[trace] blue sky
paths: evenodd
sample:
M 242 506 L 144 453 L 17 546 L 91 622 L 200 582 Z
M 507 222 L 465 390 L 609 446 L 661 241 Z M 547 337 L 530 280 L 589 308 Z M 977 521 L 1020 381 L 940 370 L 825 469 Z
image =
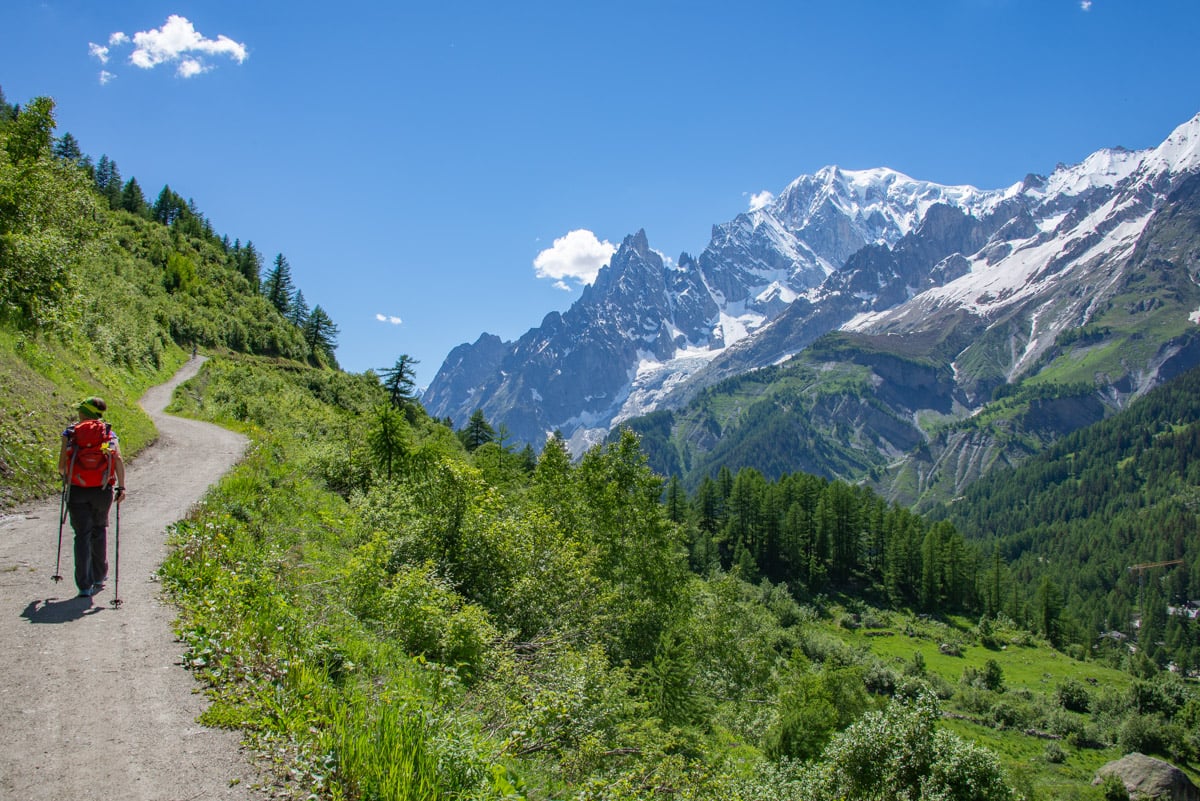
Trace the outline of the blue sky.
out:
M 419 359 L 418 383 L 427 385 L 450 349 L 487 331 L 510 340 L 571 304 L 615 243 L 643 227 L 652 246 L 671 257 L 703 250 L 712 227 L 747 209 L 755 196 L 833 163 L 847 169 L 889 167 L 923 180 L 993 189 L 1109 146 L 1151 147 L 1200 110 L 1200 3 L 1193 0 L 858 0 L 739 2 L 344 2 L 8 0 L 0 5 L 0 85 L 11 103 L 46 94 L 57 99 L 59 133 L 70 131 L 93 159 L 106 154 L 153 199 L 164 184 L 197 203 L 219 233 L 254 242 L 267 262 L 283 252 L 309 304 L 321 304 L 340 327 L 338 359 L 350 371 L 390 366 L 402 352 Z

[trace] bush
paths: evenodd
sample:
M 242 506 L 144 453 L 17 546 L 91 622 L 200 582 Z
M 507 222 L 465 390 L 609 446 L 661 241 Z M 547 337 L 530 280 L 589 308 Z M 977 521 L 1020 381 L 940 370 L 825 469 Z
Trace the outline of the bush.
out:
M 1091 702 L 1090 694 L 1083 683 L 1073 678 L 1067 678 L 1056 687 L 1056 700 L 1061 707 L 1070 711 L 1084 713 L 1089 710 Z
M 406 567 L 392 575 L 379 597 L 377 606 L 372 610 L 374 623 L 386 634 L 396 638 L 410 654 L 426 656 L 470 674 L 479 668 L 487 653 L 488 644 L 499 637 L 485 611 L 467 602 L 455 592 L 447 580 L 438 575 L 432 563 Z
M 1138 752 L 1147 754 L 1164 752 L 1166 746 L 1162 738 L 1163 720 L 1157 716 L 1132 713 L 1122 724 L 1118 733 L 1118 745 L 1125 753 Z
M 1082 735 L 1086 728 L 1086 720 L 1079 715 L 1056 706 L 1045 710 L 1039 722 L 1039 726 L 1056 735 L 1067 737 L 1074 735 Z
M 1011 798 L 1012 794 L 995 755 L 952 734 L 937 729 L 938 710 L 934 699 L 926 693 L 911 704 L 893 702 L 885 711 L 869 713 L 833 739 L 823 756 L 823 763 L 813 769 L 811 790 L 802 796 L 817 801 L 839 798 L 920 798 L 932 801 L 988 801 Z
M 1051 741 L 1045 746 L 1044 755 L 1046 761 L 1052 764 L 1060 764 L 1065 762 L 1067 756 L 1065 752 L 1057 741 Z
M 1105 774 L 1102 780 L 1101 789 L 1105 801 L 1129 801 L 1130 797 L 1129 793 L 1122 780 L 1114 774 Z
M 994 692 L 1004 692 L 1004 680 L 1002 668 L 994 659 L 988 659 L 981 670 L 968 665 L 964 670 L 960 679 L 960 683 L 967 686 Z
M 957 705 L 967 712 L 977 715 L 988 715 L 997 700 L 995 694 L 972 685 L 966 685 L 959 688 L 956 694 Z
M 1015 703 L 1009 700 L 1000 700 L 991 709 L 990 716 L 993 723 L 998 726 L 1019 729 L 1028 726 L 1031 719 L 1030 710 L 1024 705 Z

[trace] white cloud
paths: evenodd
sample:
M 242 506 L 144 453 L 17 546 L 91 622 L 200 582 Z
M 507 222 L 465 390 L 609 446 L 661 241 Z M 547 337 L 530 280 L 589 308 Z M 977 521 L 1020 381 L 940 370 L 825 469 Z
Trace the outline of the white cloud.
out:
M 89 55 L 98 59 L 101 64 L 107 64 L 109 57 L 109 48 L 89 41 L 88 47 L 89 49 Z
M 775 198 L 772 192 L 766 190 L 750 195 L 750 211 L 756 211 L 770 204 Z
M 226 56 L 241 64 L 249 55 L 245 44 L 237 42 L 225 35 L 218 35 L 216 39 L 209 39 L 200 34 L 189 20 L 179 15 L 170 15 L 161 28 L 138 32 L 131 37 L 121 32 L 110 34 L 108 48 L 89 42 L 89 53 L 106 63 L 110 55 L 110 49 L 132 43 L 134 47 L 128 62 L 142 69 L 151 69 L 163 64 L 177 64 L 176 73 L 179 77 L 188 78 L 208 72 L 214 68 L 207 58 L 217 56 Z
M 210 69 L 197 59 L 188 57 L 181 60 L 177 72 L 180 77 L 188 78 L 202 73 Z
M 375 316 L 376 320 L 394 325 L 402 325 L 402 320 L 400 317 L 392 315 L 385 315 L 378 312 Z
M 617 247 L 611 243 L 598 240 L 594 233 L 585 229 L 576 229 L 555 240 L 552 247 L 541 251 L 533 261 L 537 277 L 555 280 L 555 286 L 566 291 L 571 291 L 569 280 L 585 285 L 593 283 L 600 269 L 607 264 Z
M 1080 6 L 1082 10 L 1086 12 L 1091 10 L 1093 4 L 1092 0 L 1081 0 Z
M 102 87 L 118 76 L 106 70 L 101 70 L 99 74 L 99 82 Z

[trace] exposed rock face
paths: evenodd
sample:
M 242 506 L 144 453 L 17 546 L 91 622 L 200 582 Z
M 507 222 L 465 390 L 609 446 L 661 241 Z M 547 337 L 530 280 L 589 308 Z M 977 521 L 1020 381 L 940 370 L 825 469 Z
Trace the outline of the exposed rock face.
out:
M 1121 779 L 1134 801 L 1157 799 L 1164 801 L 1200 801 L 1200 791 L 1185 773 L 1169 763 L 1138 753 L 1131 753 L 1120 759 L 1106 764 L 1099 769 L 1093 785 L 1101 784 L 1105 776 L 1112 774 Z
M 682 256 L 679 269 L 669 269 L 649 245 L 643 230 L 626 238 L 608 266 L 602 269 L 594 284 L 586 288 L 580 300 L 563 314 L 553 312 L 516 342 L 506 343 L 486 333 L 474 344 L 454 348 L 422 402 L 434 416 L 449 416 L 460 426 L 475 409 L 482 409 L 488 419 L 505 424 L 517 442 L 541 443 L 557 428 L 570 437 L 574 431 L 610 421 L 630 391 L 631 379 L 640 361 L 671 359 L 680 348 L 710 346 L 719 311 L 689 257 Z
M 884 169 L 851 171 L 830 167 L 792 182 L 778 197 L 715 228 L 700 256 L 671 263 L 650 248 L 644 232 L 629 236 L 576 303 L 510 343 L 488 336 L 453 351 L 421 400 L 432 415 L 462 422 L 478 407 L 495 424 L 507 425 L 514 444 L 540 444 L 554 429 L 564 433 L 574 453 L 600 440 L 618 423 L 657 411 L 682 409 L 715 382 L 792 360 L 829 332 L 854 333 L 903 358 L 900 370 L 885 360 L 856 358 L 880 380 L 873 400 L 885 413 L 862 416 L 863 462 L 878 468 L 895 460 L 894 447 L 931 436 L 921 421 L 933 414 L 940 424 L 975 416 L 1009 387 L 1037 377 L 1041 383 L 1086 388 L 1067 403 L 1048 395 L 1016 423 L 1053 434 L 1093 421 L 1197 362 L 1200 349 L 1200 123 L 1199 114 L 1152 151 L 1099 150 L 1083 162 L 999 191 L 936 185 Z M 929 455 L 955 465 L 955 488 L 1011 447 L 1001 441 L 947 454 L 939 442 L 929 442 Z

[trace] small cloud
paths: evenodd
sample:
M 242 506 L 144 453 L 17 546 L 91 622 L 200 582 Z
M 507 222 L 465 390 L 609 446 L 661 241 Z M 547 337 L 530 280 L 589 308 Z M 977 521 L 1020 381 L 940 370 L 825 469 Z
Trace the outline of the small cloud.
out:
M 1091 10 L 1093 4 L 1092 0 L 1081 0 L 1080 7 L 1085 13 Z
M 210 69 L 197 59 L 191 58 L 182 59 L 178 68 L 177 73 L 180 77 L 189 78 L 202 73 Z
M 749 211 L 756 211 L 770 204 L 776 198 L 771 191 L 765 190 L 750 195 L 750 200 Z
M 552 247 L 541 251 L 533 261 L 537 277 L 553 279 L 556 287 L 565 291 L 572 291 L 568 281 L 573 281 L 583 285 L 589 285 L 593 283 L 600 269 L 607 264 L 617 247 L 608 241 L 598 240 L 594 233 L 585 229 L 576 229 L 555 240 Z
M 101 86 L 106 85 L 118 76 L 106 70 L 101 70 L 99 74 L 99 82 Z
M 110 34 L 107 47 L 89 43 L 89 53 L 107 64 L 111 49 L 132 43 L 134 47 L 128 62 L 142 69 L 151 69 L 163 64 L 176 64 L 176 73 L 179 77 L 188 78 L 211 71 L 214 67 L 208 59 L 215 56 L 228 56 L 241 65 L 248 56 L 247 46 L 224 35 L 218 35 L 216 39 L 207 38 L 200 34 L 189 20 L 179 15 L 170 15 L 161 28 L 138 32 L 131 37 L 122 32 Z
M 374 316 L 376 320 L 394 325 L 402 325 L 402 320 L 399 316 L 387 315 L 378 313 Z

